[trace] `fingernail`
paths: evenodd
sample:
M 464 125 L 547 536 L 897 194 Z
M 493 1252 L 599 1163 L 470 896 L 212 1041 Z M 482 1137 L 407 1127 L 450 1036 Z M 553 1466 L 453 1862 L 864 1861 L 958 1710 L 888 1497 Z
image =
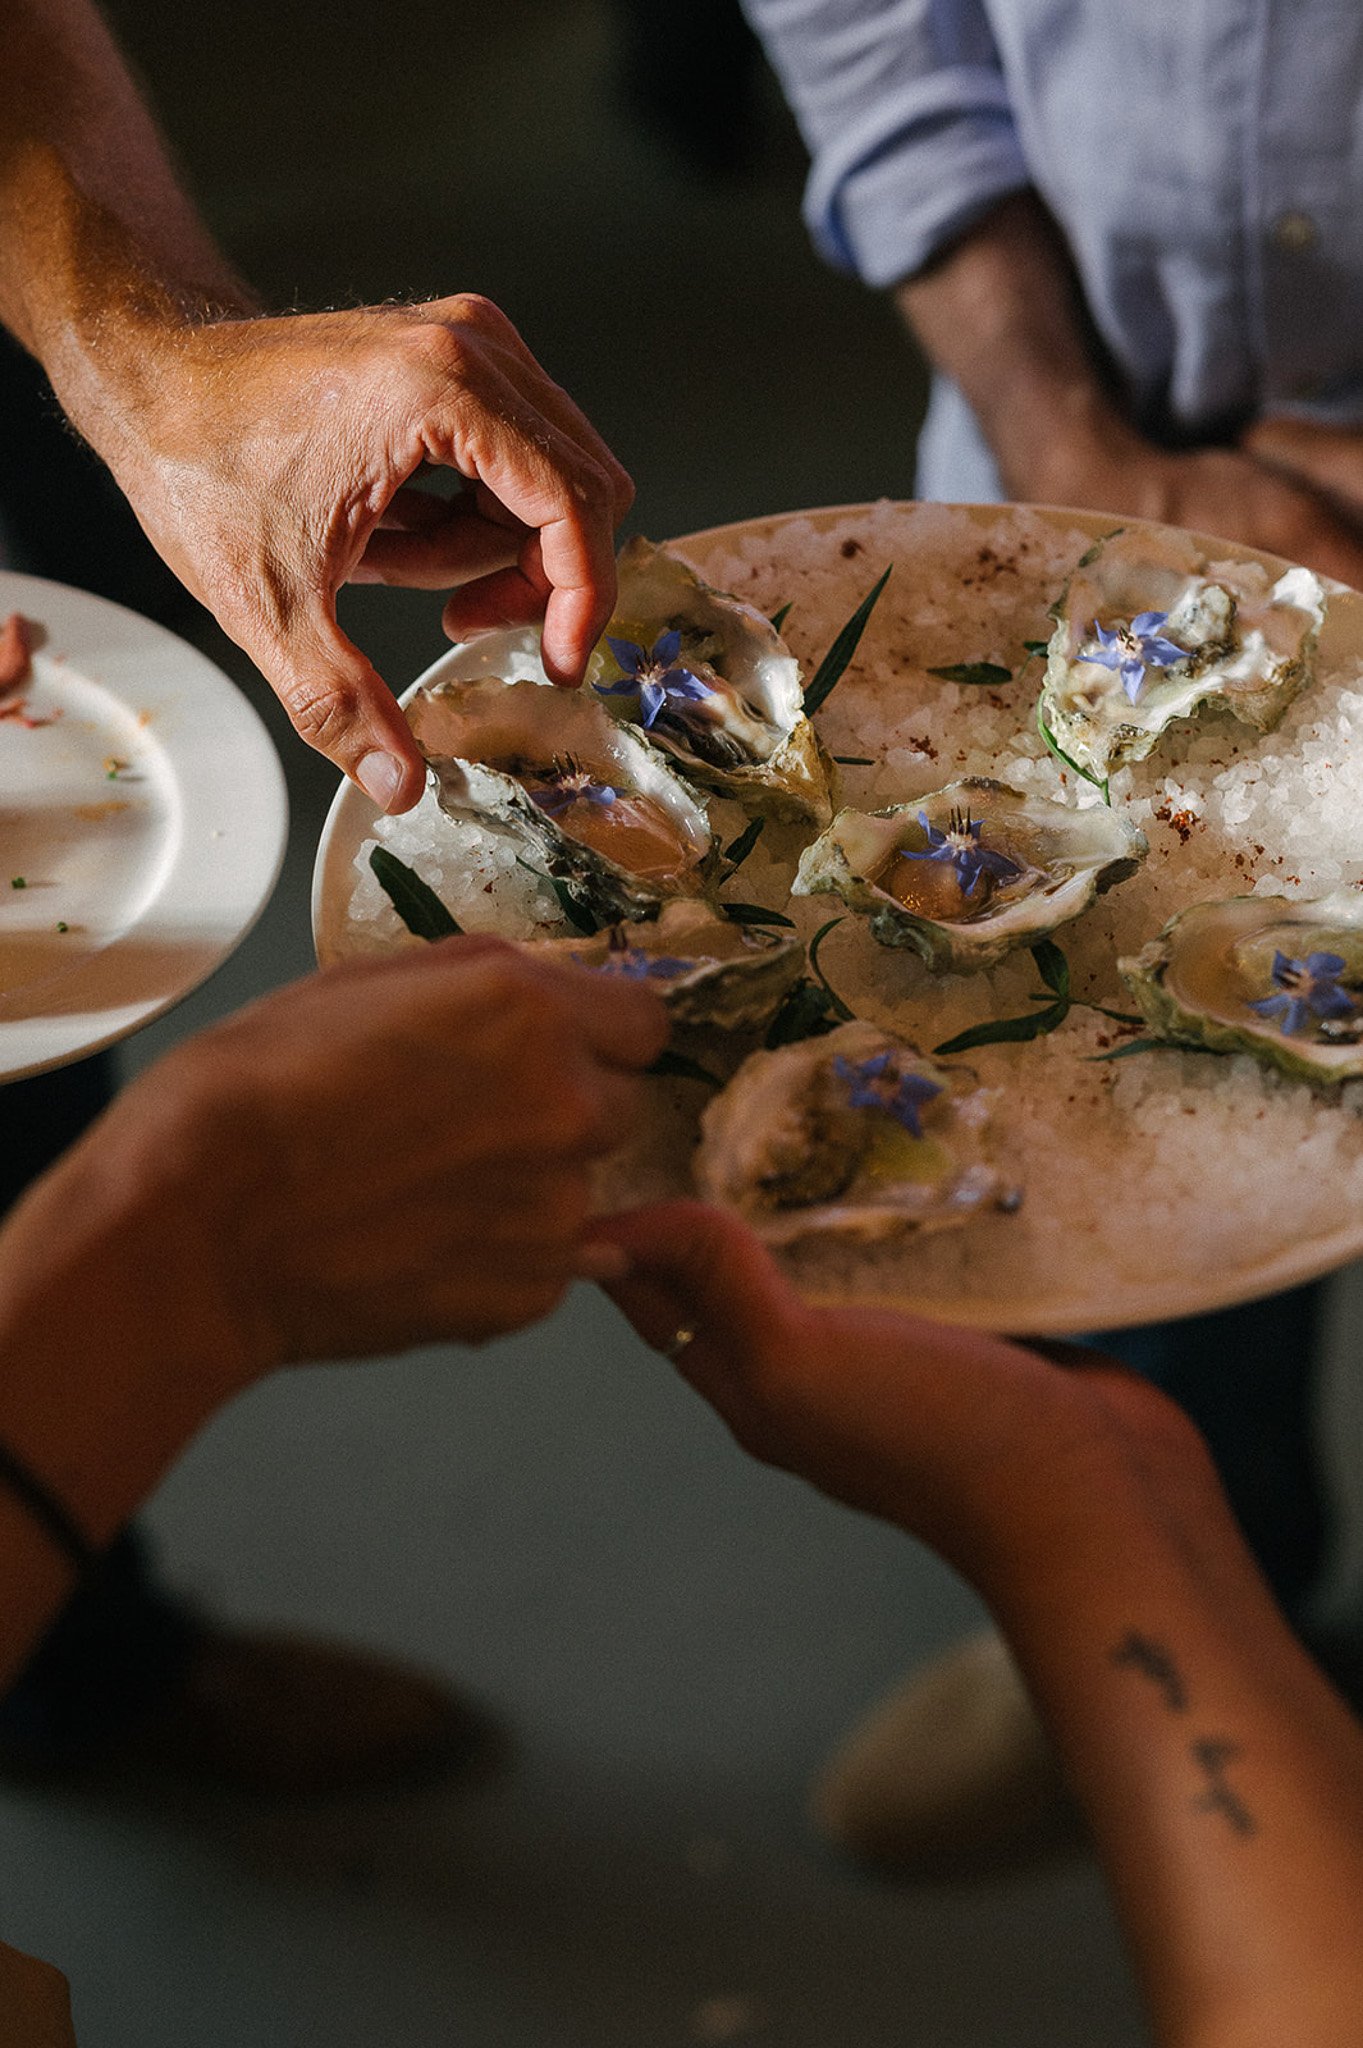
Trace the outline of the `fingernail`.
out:
M 375 750 L 364 756 L 355 772 L 355 779 L 374 803 L 383 811 L 387 812 L 400 787 L 403 777 L 402 763 L 386 752 Z
M 576 1258 L 576 1270 L 579 1277 L 602 1284 L 614 1284 L 623 1281 L 629 1274 L 631 1267 L 630 1259 L 622 1247 L 608 1242 L 591 1242 L 580 1247 Z

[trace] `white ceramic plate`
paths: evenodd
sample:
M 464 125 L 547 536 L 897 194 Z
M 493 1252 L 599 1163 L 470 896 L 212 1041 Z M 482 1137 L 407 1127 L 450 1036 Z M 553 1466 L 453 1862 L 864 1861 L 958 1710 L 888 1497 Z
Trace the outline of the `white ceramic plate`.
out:
M 100 1050 L 150 1022 L 198 986 L 244 938 L 270 897 L 284 853 L 288 812 L 282 768 L 263 724 L 241 693 L 209 660 L 168 631 L 109 601 L 36 577 L 0 572 L 0 619 L 17 610 L 40 627 L 33 678 L 23 692 L 37 727 L 0 716 L 0 1082 L 40 1073 Z
M 1044 1047 L 993 1047 L 969 1056 L 989 1085 L 1033 1087 L 1033 1114 L 1015 1164 L 1028 1189 L 1022 1213 L 851 1257 L 804 1260 L 797 1277 L 813 1297 L 886 1302 L 959 1322 L 1049 1335 L 1195 1314 L 1298 1284 L 1363 1254 L 1363 1129 L 1357 1109 L 1272 1084 L 1246 1061 L 1183 1066 L 1175 1052 L 1113 1067 L 1092 1060 L 1111 1041 L 1101 1016 L 1078 1011 Z M 894 581 L 863 645 L 902 680 L 908 721 L 928 663 L 1015 657 L 1022 638 L 1046 634 L 1045 607 L 1088 538 L 1112 530 L 1111 516 L 1033 508 L 892 506 L 821 509 L 716 528 L 676 543 L 702 571 L 768 610 L 794 597 L 790 632 L 803 659 L 815 657 L 888 558 L 897 563 Z M 1145 871 L 1061 933 L 1080 987 L 1129 1009 L 1112 962 L 1136 948 L 1185 900 L 1309 878 L 1310 848 L 1221 823 L 1206 841 L 1225 847 L 1195 872 L 1180 834 L 1200 830 L 1161 798 L 1163 774 L 1177 771 L 1177 744 L 1143 764 L 1133 796 L 1145 799 L 1153 853 Z M 934 981 L 911 960 L 870 946 L 851 919 L 826 947 L 821 960 L 861 1011 L 928 1047 L 985 1016 L 1026 1010 L 1036 980 L 1025 954 L 992 975 Z M 1363 599 L 1344 591 L 1333 599 L 1318 661 L 1318 684 L 1267 739 L 1238 727 L 1224 739 L 1229 762 L 1259 762 L 1267 789 L 1316 716 L 1328 717 L 1363 655 Z M 357 944 L 346 928 L 357 854 L 371 835 L 375 811 L 357 789 L 342 789 L 323 832 L 314 884 L 314 929 L 321 958 L 338 959 Z M 651 1199 L 685 1191 L 696 1103 L 671 1104 L 660 1102 L 613 1165 L 611 1200 Z M 844 802 L 899 801 L 965 773 L 1000 772 L 1004 761 L 967 752 L 971 745 L 970 693 L 963 690 L 952 731 L 937 734 L 938 754 L 900 757 L 886 767 L 904 786 L 867 796 L 875 770 L 848 768 Z M 1216 1188 L 1225 1117 L 1206 1102 L 1205 1074 L 1234 1066 L 1236 1109 L 1266 1134 L 1251 1171 L 1267 1198 L 1243 1224 Z M 835 754 L 870 754 L 877 707 L 863 692 L 855 666 L 819 721 Z M 1020 740 L 1001 749 L 1052 775 L 1031 720 L 1037 669 L 996 719 Z M 1071 1230 L 1065 1198 L 1081 1167 L 1095 1192 Z M 1363 834 L 1334 815 L 1331 833 L 1363 873 Z M 806 936 L 837 904 L 789 902 Z M 1275 575 L 1285 564 L 1212 540 L 1208 557 L 1258 560 Z M 799 632 L 821 597 L 827 616 L 805 646 Z M 1131 1102 L 1133 1080 L 1157 1073 L 1151 1101 Z M 1325 1171 L 1313 1163 L 1338 1137 L 1344 1148 Z M 421 680 L 437 680 L 458 658 L 448 653 Z M 1133 1212 L 1158 1223 L 1142 1235 L 1129 1222 Z M 742 893 L 759 893 L 751 862 Z

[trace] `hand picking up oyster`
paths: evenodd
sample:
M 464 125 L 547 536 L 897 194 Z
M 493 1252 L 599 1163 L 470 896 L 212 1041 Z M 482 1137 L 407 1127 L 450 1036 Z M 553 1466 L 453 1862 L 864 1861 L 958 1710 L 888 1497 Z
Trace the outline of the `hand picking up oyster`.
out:
M 619 555 L 617 612 L 588 668 L 588 683 L 616 714 L 639 724 L 688 776 L 760 815 L 824 825 L 831 814 L 824 763 L 813 727 L 804 713 L 800 666 L 762 612 L 706 585 L 680 557 L 637 537 Z
M 1189 536 L 1144 532 L 1135 540 L 1119 532 L 1094 545 L 1071 577 L 1058 607 L 1037 715 L 1057 747 L 1079 770 L 1100 783 L 1116 765 L 1146 758 L 1169 725 L 1216 701 L 1259 732 L 1271 731 L 1308 680 L 1325 609 L 1325 587 L 1309 570 L 1293 567 L 1272 583 L 1261 564 L 1237 562 L 1209 564 Z
M 1035 942 L 1085 909 L 1096 895 L 1133 874 L 1149 850 L 1144 835 L 1121 816 L 1097 804 L 1081 811 L 1025 794 L 989 778 L 970 776 L 910 803 L 873 813 L 842 809 L 829 829 L 803 852 L 792 894 L 834 893 L 869 921 L 872 936 L 883 945 L 915 948 L 933 971 L 970 972 L 993 966 L 1009 952 Z
M 802 971 L 806 954 L 803 942 L 793 935 L 734 923 L 698 901 L 675 901 L 665 906 L 657 921 L 607 927 L 593 936 L 530 942 L 538 957 L 549 956 L 622 978 L 648 981 L 662 995 L 675 1025 L 710 1025 L 732 1030 L 762 1024 L 770 1018 Z
M 1222 1052 L 1246 1052 L 1284 1073 L 1324 1089 L 1363 1075 L 1363 906 L 1356 894 L 1341 891 L 1316 900 L 1247 896 L 1197 903 L 1176 917 L 1135 957 L 1118 961 L 1118 967 L 1152 1032 L 1161 1039 Z
M 619 725 L 591 698 L 526 681 L 509 684 L 490 678 L 474 683 L 442 682 L 415 694 L 408 707 L 409 722 L 428 763 L 440 808 L 451 818 L 475 821 L 503 832 L 524 846 L 530 864 L 563 884 L 598 922 L 652 916 L 663 900 L 703 892 L 717 863 L 704 805 L 635 729 Z
M 694 1172 L 702 1197 L 737 1209 L 768 1243 L 785 1246 L 817 1235 L 868 1240 L 959 1225 L 984 1208 L 1016 1210 L 1022 1197 L 988 1156 L 987 1133 L 995 1092 L 980 1088 L 968 1069 L 933 1062 L 895 1034 L 859 1020 L 825 1035 L 750 1056 L 705 1110 Z

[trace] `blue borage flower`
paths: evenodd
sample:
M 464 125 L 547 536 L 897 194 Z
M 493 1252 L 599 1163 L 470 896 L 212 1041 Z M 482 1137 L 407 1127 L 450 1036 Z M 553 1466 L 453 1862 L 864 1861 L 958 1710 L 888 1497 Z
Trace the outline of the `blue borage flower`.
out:
M 650 730 L 661 712 L 673 702 L 698 702 L 714 694 L 710 687 L 678 661 L 681 642 L 681 631 L 674 629 L 662 632 L 647 653 L 639 643 L 607 636 L 607 644 L 624 674 L 619 682 L 591 686 L 604 697 L 638 695 L 641 726 Z
M 1160 635 L 1159 629 L 1166 624 L 1168 616 L 1165 612 L 1147 611 L 1136 615 L 1128 625 L 1107 629 L 1095 618 L 1094 629 L 1101 651 L 1082 655 L 1084 660 L 1119 672 L 1124 692 L 1129 702 L 1135 704 L 1143 686 L 1147 667 L 1168 667 L 1186 658 L 1188 651 Z
M 672 980 L 690 971 L 695 965 L 695 961 L 673 956 L 651 955 L 640 948 L 627 945 L 620 947 L 612 945 L 606 958 L 599 962 L 588 961 L 576 952 L 571 956 L 576 964 L 588 967 L 594 971 L 633 980 L 657 979 Z
M 849 1105 L 855 1108 L 872 1108 L 892 1116 L 916 1139 L 922 1138 L 920 1110 L 943 1090 L 940 1085 L 917 1073 L 900 1074 L 895 1065 L 895 1055 L 890 1049 L 858 1063 L 840 1056 L 834 1059 L 834 1070 L 838 1078 L 847 1084 Z
M 1352 997 L 1337 984 L 1346 963 L 1340 955 L 1318 950 L 1299 961 L 1276 950 L 1271 975 L 1279 993 L 1247 1003 L 1249 1008 L 1261 1016 L 1277 1020 L 1284 1035 L 1296 1035 L 1313 1019 L 1322 1020 L 1352 1016 L 1356 1010 Z
M 580 798 L 589 801 L 602 808 L 608 808 L 616 802 L 620 793 L 611 785 L 600 783 L 570 762 L 562 766 L 556 762 L 553 779 L 540 789 L 531 792 L 532 801 L 549 816 L 558 817 Z
M 1005 883 L 1022 875 L 1022 867 L 1004 855 L 981 845 L 982 821 L 972 819 L 967 813 L 953 808 L 946 833 L 931 824 L 925 812 L 919 810 L 918 819 L 928 838 L 928 847 L 923 850 L 900 849 L 900 858 L 951 864 L 964 895 L 972 895 L 982 874 L 997 882 Z

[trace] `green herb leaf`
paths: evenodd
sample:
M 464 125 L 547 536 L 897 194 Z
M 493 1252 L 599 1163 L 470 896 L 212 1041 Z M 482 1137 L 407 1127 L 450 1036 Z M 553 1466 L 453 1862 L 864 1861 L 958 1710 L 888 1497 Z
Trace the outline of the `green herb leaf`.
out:
M 780 607 L 771 617 L 770 624 L 778 634 L 782 631 L 784 624 L 792 609 L 792 604 L 788 602 Z
M 802 976 L 787 993 L 769 1025 L 763 1044 L 768 1050 L 828 1033 L 836 1028 L 832 1013 L 832 1000 L 826 988 Z
M 1049 640 L 1027 640 L 1022 643 L 1025 651 L 1031 658 L 1047 654 L 1049 646 Z
M 1037 718 L 1038 731 L 1049 751 L 1075 774 L 1100 790 L 1105 803 L 1111 808 L 1111 800 L 1108 778 L 1101 779 L 1080 766 L 1061 749 L 1045 722 L 1041 703 L 1038 701 Z
M 1168 1042 L 1150 1038 L 1133 1039 L 1114 1049 L 1100 1054 L 1089 1056 L 1089 1063 L 1102 1063 L 1122 1059 L 1135 1054 L 1162 1049 Z
M 1083 1006 L 1095 1011 L 1114 1022 L 1125 1025 L 1142 1025 L 1147 1021 L 1143 1016 L 1130 1013 L 1123 1013 L 1099 1004 L 1088 1003 Z
M 738 869 L 756 844 L 764 829 L 766 820 L 760 817 L 753 820 L 746 828 L 722 853 L 728 869 L 726 880 Z
M 833 759 L 840 765 L 875 765 L 875 757 L 860 757 L 834 756 Z
M 462 929 L 435 892 L 414 870 L 385 847 L 377 844 L 370 851 L 369 865 L 406 928 L 420 939 L 431 941 L 461 934 Z
M 967 1030 L 933 1048 L 935 1055 L 946 1055 L 993 1043 L 1029 1041 L 1050 1034 L 1065 1020 L 1071 1007 L 1068 1001 L 1057 1001 L 1048 1008 L 1026 1015 L 984 1023 Z
M 836 637 L 803 694 L 803 707 L 807 716 L 813 716 L 822 706 L 850 663 L 872 612 L 889 578 L 893 565 L 889 565 Z
M 794 923 L 788 916 L 760 905 L 742 902 L 724 901 L 717 906 L 725 917 L 736 923 L 756 926 L 769 925 L 794 929 Z
M 714 1088 L 723 1086 L 718 1078 L 696 1062 L 667 1049 L 658 1058 L 646 1071 L 654 1076 L 673 1076 L 701 1081 Z
M 600 930 L 602 925 L 576 897 L 569 886 L 562 878 L 546 876 L 557 899 L 564 917 L 578 933 L 584 936 L 595 936 Z
M 995 663 L 982 661 L 927 668 L 927 673 L 953 683 L 988 687 L 1012 681 L 1012 670 Z
M 1029 950 L 1044 984 L 1064 1001 L 1070 999 L 1070 971 L 1068 961 L 1061 948 L 1052 939 L 1046 938 L 1031 946 Z
M 1106 543 L 1118 537 L 1126 529 L 1119 527 L 1103 535 L 1099 539 L 1095 540 L 1080 558 L 1077 567 L 1081 569 L 1091 566 L 1098 557 Z
M 831 931 L 844 921 L 841 915 L 825 923 L 815 934 L 809 943 L 807 955 L 809 966 L 828 997 L 834 1013 L 843 1021 L 855 1021 L 855 1013 L 833 988 L 819 963 L 818 954 L 823 941 Z

